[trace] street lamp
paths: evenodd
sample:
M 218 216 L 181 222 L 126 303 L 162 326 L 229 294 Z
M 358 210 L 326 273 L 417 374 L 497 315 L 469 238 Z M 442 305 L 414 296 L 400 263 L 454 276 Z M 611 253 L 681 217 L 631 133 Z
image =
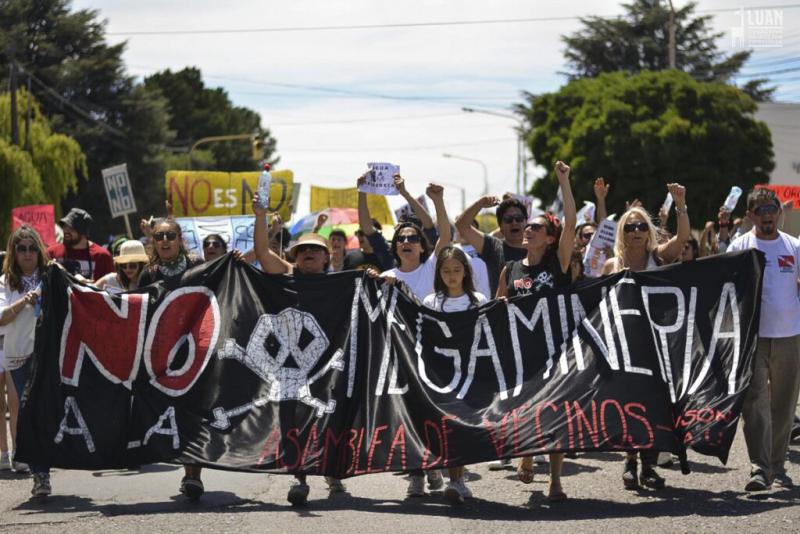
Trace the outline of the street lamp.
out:
M 468 161 L 481 165 L 483 172 L 483 176 L 484 188 L 483 195 L 485 196 L 489 194 L 488 177 L 488 172 L 486 164 L 482 161 L 477 159 L 446 153 L 443 153 L 442 156 L 446 158 L 457 159 L 461 160 Z
M 470 107 L 462 107 L 462 111 L 470 113 L 477 113 L 495 116 L 514 120 L 519 124 L 516 128 L 518 141 L 517 160 L 516 194 L 525 194 L 527 190 L 527 151 L 524 143 L 523 134 L 523 119 L 516 115 L 488 110 L 478 109 Z M 520 190 L 522 185 L 522 193 Z

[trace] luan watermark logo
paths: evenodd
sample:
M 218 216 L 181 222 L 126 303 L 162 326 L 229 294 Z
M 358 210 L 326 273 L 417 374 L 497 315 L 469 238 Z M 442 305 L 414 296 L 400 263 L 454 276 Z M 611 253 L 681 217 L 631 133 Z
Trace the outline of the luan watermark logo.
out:
M 732 48 L 748 49 L 753 48 L 777 48 L 783 46 L 783 26 L 784 14 L 782 9 L 750 9 L 742 7 L 735 13 L 739 19 L 739 26 L 731 26 L 731 44 Z

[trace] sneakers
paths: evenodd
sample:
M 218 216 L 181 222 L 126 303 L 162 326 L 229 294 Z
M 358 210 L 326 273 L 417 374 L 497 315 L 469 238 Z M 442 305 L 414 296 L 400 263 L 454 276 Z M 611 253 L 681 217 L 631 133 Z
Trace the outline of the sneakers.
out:
M 444 491 L 444 497 L 447 502 L 452 505 L 460 505 L 464 504 L 465 498 L 472 498 L 472 493 L 467 487 L 463 479 L 457 480 L 450 480 L 447 485 Z
M 626 460 L 622 478 L 623 482 L 624 488 L 628 490 L 633 490 L 638 489 L 639 485 L 638 477 L 637 472 L 637 464 L 636 460 Z
M 34 498 L 43 498 L 49 496 L 51 492 L 50 476 L 49 473 L 33 473 L 33 486 L 31 493 Z
M 324 478 L 327 485 L 330 493 L 342 493 L 346 491 L 345 487 L 341 480 L 333 477 L 325 476 Z
M 790 489 L 794 487 L 793 480 L 785 473 L 781 474 L 773 477 L 773 484 L 779 487 L 786 489 Z
M 665 489 L 665 479 L 659 475 L 652 466 L 643 466 L 640 477 L 640 481 L 643 486 L 657 490 Z
M 763 491 L 768 490 L 769 484 L 763 471 L 757 470 L 752 472 L 749 480 L 745 487 L 745 491 L 750 492 Z
M 11 463 L 10 456 L 8 452 L 0 453 L 0 471 L 5 471 L 11 469 Z
M 436 469 L 426 471 L 428 486 L 429 491 L 441 491 L 444 487 L 444 480 L 440 470 Z
M 425 477 L 412 475 L 410 478 L 409 485 L 407 489 L 407 497 L 423 497 L 425 494 Z
M 204 492 L 204 487 L 200 478 L 188 476 L 184 476 L 181 482 L 180 489 L 180 493 L 184 494 L 191 501 L 197 501 Z
M 491 471 L 501 471 L 506 469 L 506 468 L 511 466 L 511 459 L 503 459 L 501 460 L 496 460 L 488 462 L 488 469 Z
M 301 506 L 307 504 L 310 487 L 305 483 L 297 482 L 290 487 L 287 497 L 287 500 L 294 506 Z
M 674 462 L 673 463 L 673 458 L 671 453 L 667 452 L 659 452 L 657 457 L 656 466 L 667 468 L 672 466 Z

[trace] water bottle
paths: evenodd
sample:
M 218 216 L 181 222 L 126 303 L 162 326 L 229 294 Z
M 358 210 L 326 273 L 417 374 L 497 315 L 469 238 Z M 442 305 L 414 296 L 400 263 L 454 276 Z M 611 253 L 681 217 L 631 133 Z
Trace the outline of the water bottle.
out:
M 673 202 L 673 198 L 671 194 L 671 193 L 668 192 L 666 197 L 662 206 L 662 210 L 666 212 L 668 212 L 672 206 Z
M 742 189 L 737 186 L 733 186 L 730 191 L 724 203 L 724 209 L 729 212 L 733 212 L 736 206 L 738 201 L 742 194 Z
M 257 187 L 257 192 L 259 197 L 258 206 L 263 209 L 268 209 L 269 207 L 271 181 L 270 166 L 267 162 L 263 167 L 263 171 L 259 177 Z

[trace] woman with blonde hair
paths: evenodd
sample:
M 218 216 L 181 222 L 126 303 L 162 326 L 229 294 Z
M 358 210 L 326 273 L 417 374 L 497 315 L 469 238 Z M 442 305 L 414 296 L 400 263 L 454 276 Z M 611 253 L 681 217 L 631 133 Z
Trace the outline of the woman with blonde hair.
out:
M 685 188 L 678 183 L 673 183 L 666 185 L 673 199 L 677 216 L 677 233 L 663 244 L 658 243 L 657 230 L 648 213 L 641 207 L 629 208 L 618 221 L 614 250 L 615 256 L 607 260 L 602 271 L 603 275 L 616 273 L 626 269 L 634 272 L 652 269 L 662 265 L 672 263 L 681 256 L 684 244 L 690 237 L 690 225 L 686 203 Z M 657 451 L 641 451 L 640 456 L 642 460 L 641 478 L 637 473 L 637 456 L 635 452 L 626 452 L 626 461 L 623 476 L 623 484 L 626 489 L 637 489 L 640 484 L 655 489 L 663 489 L 666 481 L 654 470 L 658 455 Z
M 29 226 L 23 225 L 12 233 L 8 241 L 6 255 L 0 279 L 0 334 L 4 334 L 4 366 L 10 373 L 18 399 L 22 397 L 31 369 L 31 357 L 33 353 L 36 321 L 35 306 L 37 301 L 41 296 L 41 283 L 45 269 L 49 261 L 45 246 L 36 230 Z M 33 475 L 33 483 L 32 495 L 38 498 L 45 497 L 51 493 L 50 478 L 50 468 L 46 466 L 31 464 L 30 469 Z

